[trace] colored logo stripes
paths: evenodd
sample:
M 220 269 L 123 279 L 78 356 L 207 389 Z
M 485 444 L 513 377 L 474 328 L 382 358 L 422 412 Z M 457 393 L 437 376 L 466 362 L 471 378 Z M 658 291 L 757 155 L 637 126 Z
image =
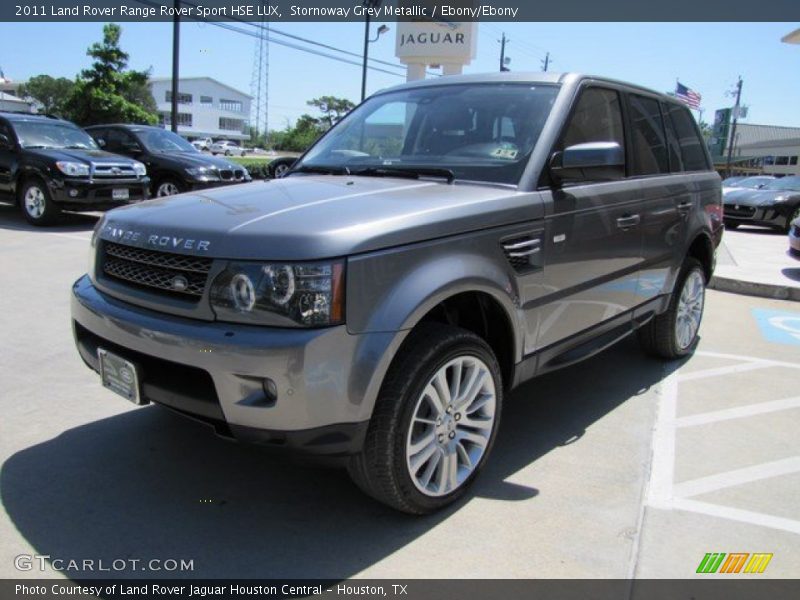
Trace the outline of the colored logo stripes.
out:
M 773 553 L 706 553 L 697 568 L 696 573 L 711 574 L 715 573 L 730 574 L 746 573 L 747 574 L 758 574 L 763 573 L 773 557 Z

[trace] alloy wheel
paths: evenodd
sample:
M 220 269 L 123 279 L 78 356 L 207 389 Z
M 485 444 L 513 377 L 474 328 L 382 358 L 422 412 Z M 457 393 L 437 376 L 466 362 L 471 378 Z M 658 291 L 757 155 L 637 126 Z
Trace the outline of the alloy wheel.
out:
M 465 355 L 453 359 L 436 371 L 424 388 L 416 403 L 406 440 L 406 463 L 411 479 L 418 490 L 428 496 L 437 497 L 449 494 L 464 484 L 483 458 L 495 425 L 496 393 L 495 384 L 489 367 L 477 357 Z
M 162 182 L 158 187 L 156 193 L 156 197 L 162 197 L 174 195 L 179 193 L 180 191 L 175 183 L 169 182 Z
M 675 325 L 675 338 L 680 349 L 685 351 L 694 341 L 700 326 L 703 312 L 705 288 L 704 278 L 699 269 L 694 269 L 686 276 L 678 303 Z

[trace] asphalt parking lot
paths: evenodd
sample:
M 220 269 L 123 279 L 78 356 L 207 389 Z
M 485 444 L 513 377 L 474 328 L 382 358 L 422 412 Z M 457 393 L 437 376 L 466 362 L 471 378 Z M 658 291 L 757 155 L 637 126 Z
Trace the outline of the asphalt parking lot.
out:
M 800 558 L 800 394 L 800 304 L 709 291 L 699 351 L 686 362 L 667 364 L 644 357 L 632 338 L 583 364 L 531 381 L 511 395 L 490 464 L 466 500 L 440 514 L 420 519 L 397 514 L 361 495 L 342 472 L 295 464 L 258 449 L 218 439 L 206 428 L 152 406 L 136 408 L 101 387 L 97 376 L 83 366 L 72 344 L 69 315 L 69 286 L 84 272 L 93 216 L 71 216 L 61 227 L 33 230 L 12 207 L 0 207 L 0 260 L 4 281 L 0 302 L 0 462 L 0 578 L 78 576 L 78 572 L 17 571 L 14 557 L 31 553 L 65 559 L 192 559 L 194 571 L 168 575 L 200 577 L 443 578 L 517 577 L 692 578 L 706 552 L 773 553 L 763 577 L 796 577 Z M 85 573 L 81 575 L 142 577 L 165 575 L 128 569 L 115 573 Z

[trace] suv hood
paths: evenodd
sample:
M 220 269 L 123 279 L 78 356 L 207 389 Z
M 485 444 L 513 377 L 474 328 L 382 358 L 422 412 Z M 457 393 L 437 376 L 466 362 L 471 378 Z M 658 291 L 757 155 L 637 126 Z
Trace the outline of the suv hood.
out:
M 396 178 L 305 175 L 199 191 L 137 203 L 108 212 L 100 228 L 100 238 L 182 254 L 204 254 L 212 257 L 275 260 L 311 260 L 344 256 L 542 217 L 544 210 L 540 195 L 535 192 L 522 193 L 509 188 Z
M 46 149 L 28 149 L 25 151 L 30 153 L 52 161 L 74 161 L 88 163 L 102 164 L 106 163 L 121 164 L 132 164 L 134 161 L 126 157 L 114 154 L 101 150 L 61 149 L 54 148 Z

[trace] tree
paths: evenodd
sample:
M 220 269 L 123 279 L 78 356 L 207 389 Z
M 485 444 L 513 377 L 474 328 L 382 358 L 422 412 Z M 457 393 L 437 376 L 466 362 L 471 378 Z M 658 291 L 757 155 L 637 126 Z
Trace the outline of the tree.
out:
M 18 91 L 19 96 L 25 98 L 31 98 L 40 104 L 43 112 L 50 114 L 60 114 L 65 100 L 70 94 L 74 86 L 74 82 L 66 78 L 54 78 L 48 75 L 43 74 L 30 78 L 25 84 L 21 85 Z
M 143 71 L 126 70 L 129 56 L 120 47 L 121 28 L 115 24 L 106 24 L 103 29 L 103 42 L 91 45 L 86 54 L 94 59 L 91 68 L 82 71 L 64 105 L 65 111 L 72 120 L 81 125 L 110 123 L 115 122 L 153 124 L 157 123 L 156 105 L 148 86 L 149 72 Z
M 320 118 L 326 130 L 331 127 L 355 107 L 354 103 L 347 99 L 330 96 L 324 96 L 307 101 L 307 105 L 316 107 L 324 115 Z

